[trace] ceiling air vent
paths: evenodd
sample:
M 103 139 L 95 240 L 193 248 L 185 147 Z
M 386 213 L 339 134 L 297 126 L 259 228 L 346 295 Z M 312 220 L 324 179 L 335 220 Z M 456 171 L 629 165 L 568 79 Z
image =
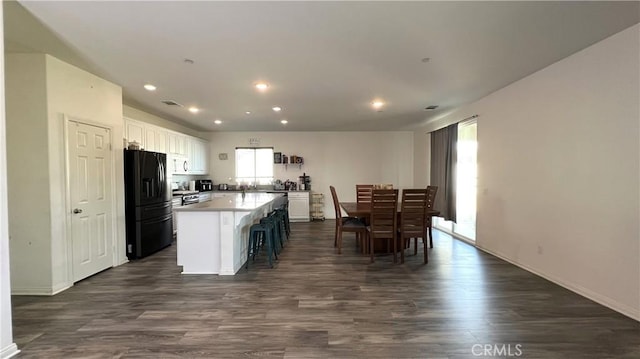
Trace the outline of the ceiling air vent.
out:
M 439 107 L 436 105 L 431 105 L 427 107 L 426 106 L 425 110 L 434 110 Z
M 176 102 L 172 100 L 162 100 L 161 102 L 169 106 L 174 106 L 183 107 L 183 105 Z

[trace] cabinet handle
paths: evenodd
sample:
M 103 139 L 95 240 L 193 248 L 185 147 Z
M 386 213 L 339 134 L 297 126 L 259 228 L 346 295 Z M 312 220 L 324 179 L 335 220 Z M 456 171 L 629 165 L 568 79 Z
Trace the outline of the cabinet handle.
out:
M 81 209 L 77 208 L 73 210 L 73 213 L 76 214 L 82 213 L 84 211 Z

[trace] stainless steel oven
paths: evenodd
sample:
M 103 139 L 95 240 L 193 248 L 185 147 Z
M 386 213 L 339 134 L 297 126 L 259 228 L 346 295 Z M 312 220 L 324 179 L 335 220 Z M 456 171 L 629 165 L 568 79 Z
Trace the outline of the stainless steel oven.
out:
M 199 195 L 197 194 L 186 194 L 182 196 L 182 205 L 188 205 L 192 204 L 199 203 Z

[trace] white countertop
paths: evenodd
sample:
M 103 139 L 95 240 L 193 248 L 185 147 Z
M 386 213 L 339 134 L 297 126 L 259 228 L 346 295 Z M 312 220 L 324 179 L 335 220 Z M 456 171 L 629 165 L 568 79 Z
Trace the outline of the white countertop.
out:
M 210 201 L 193 204 L 185 206 L 173 208 L 177 212 L 202 211 L 251 211 L 261 207 L 278 198 L 283 196 L 283 194 L 277 193 L 268 193 L 254 192 L 252 193 L 246 193 L 244 199 L 241 193 L 234 194 L 230 193 L 224 197 L 214 198 Z

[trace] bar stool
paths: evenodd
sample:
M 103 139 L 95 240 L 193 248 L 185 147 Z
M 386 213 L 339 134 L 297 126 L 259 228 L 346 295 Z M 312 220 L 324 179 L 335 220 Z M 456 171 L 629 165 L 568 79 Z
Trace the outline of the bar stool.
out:
M 280 248 L 283 248 L 283 241 L 281 233 L 281 228 L 277 216 L 275 212 L 271 212 L 267 217 L 263 217 L 260 221 L 260 223 L 268 227 L 271 231 L 271 235 L 273 239 L 274 245 L 274 252 L 276 255 L 276 260 L 278 252 L 279 254 L 278 246 L 275 245 L 276 243 L 280 243 Z
M 258 223 L 254 224 L 250 227 L 249 240 L 249 245 L 247 251 L 247 260 L 245 268 L 248 269 L 249 263 L 249 259 L 255 260 L 256 255 L 262 247 L 262 246 L 266 241 L 268 259 L 270 267 L 273 268 L 273 255 L 277 259 L 277 253 L 275 249 L 275 243 L 273 235 L 274 231 L 273 226 L 268 223 L 263 223 Z
M 275 210 L 280 211 L 282 211 L 284 215 L 284 222 L 287 239 L 289 238 L 291 230 L 290 228 L 290 224 L 288 210 L 288 202 L 286 202 L 280 207 Z
M 289 240 L 289 233 L 286 228 L 287 228 L 287 223 L 288 211 L 282 208 L 278 208 L 274 210 L 274 216 L 275 214 L 277 221 L 278 226 L 279 224 L 279 230 L 281 238 L 284 243 L 284 240 Z

